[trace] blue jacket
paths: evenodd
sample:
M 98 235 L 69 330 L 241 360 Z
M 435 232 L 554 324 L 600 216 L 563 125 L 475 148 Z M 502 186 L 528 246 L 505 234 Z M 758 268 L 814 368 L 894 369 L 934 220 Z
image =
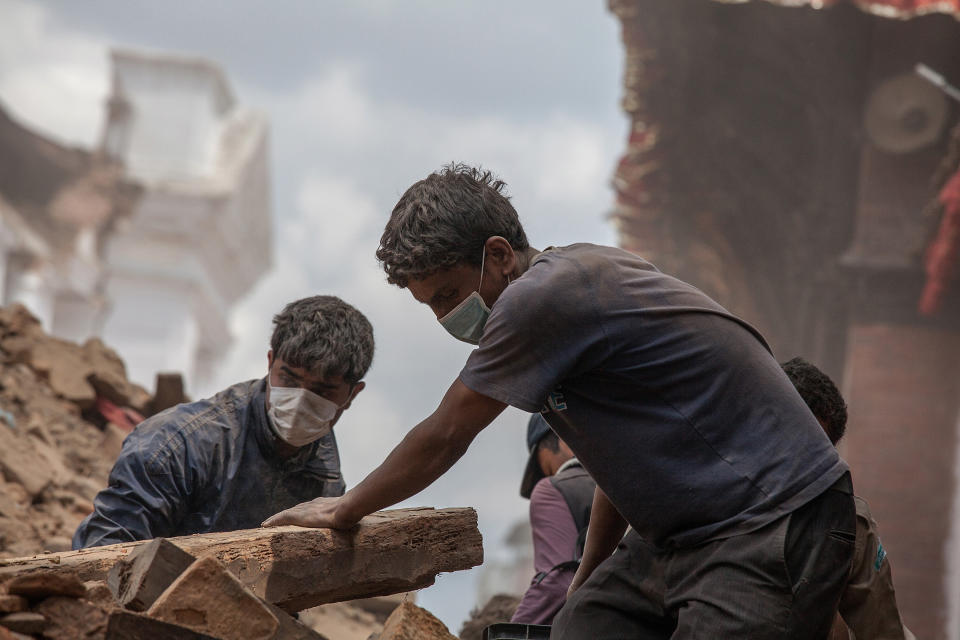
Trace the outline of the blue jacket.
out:
M 96 495 L 94 512 L 83 521 L 73 536 L 73 549 L 153 538 L 259 527 L 262 521 L 274 513 L 319 496 L 341 496 L 345 491 L 336 441 L 332 432 L 285 460 L 276 455 L 276 439 L 269 424 L 265 407 L 265 378 L 236 384 L 207 399 L 174 407 L 145 420 L 124 441 L 122 451 L 109 476 L 108 487 Z

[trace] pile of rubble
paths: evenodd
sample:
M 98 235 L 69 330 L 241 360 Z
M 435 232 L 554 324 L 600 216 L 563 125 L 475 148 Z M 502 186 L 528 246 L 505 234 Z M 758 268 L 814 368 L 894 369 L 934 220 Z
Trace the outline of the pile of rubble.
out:
M 212 554 L 196 559 L 166 539 L 156 539 L 138 548 L 126 558 L 114 564 L 105 581 L 82 581 L 77 572 L 48 570 L 25 573 L 0 584 L 0 640 L 25 640 L 35 638 L 54 640 L 156 640 L 171 638 L 193 640 L 337 640 L 341 635 L 327 637 L 278 607 L 255 595 Z M 363 633 L 364 640 L 456 640 L 442 623 L 426 611 L 409 602 L 401 602 L 375 631 Z
M 97 338 L 80 345 L 47 335 L 36 318 L 20 305 L 0 309 L 0 558 L 70 549 L 70 537 L 81 520 L 93 510 L 92 499 L 106 484 L 108 473 L 129 428 L 142 416 L 152 413 L 152 398 L 148 392 L 128 381 L 122 360 Z
M 47 335 L 36 318 L 20 305 L 0 309 L 0 640 L 35 638 L 67 640 L 190 638 L 269 638 L 327 640 L 454 640 L 444 625 L 402 593 L 431 584 L 437 572 L 468 568 L 482 562 L 482 545 L 473 510 L 401 510 L 374 515 L 349 541 L 329 532 L 256 530 L 176 538 L 177 545 L 161 540 L 70 552 L 71 536 L 81 520 L 93 510 L 92 500 L 104 485 L 125 436 L 140 420 L 184 398 L 176 380 L 158 380 L 158 398 L 128 380 L 123 361 L 97 338 L 80 345 Z M 326 569 L 340 567 L 332 576 Z

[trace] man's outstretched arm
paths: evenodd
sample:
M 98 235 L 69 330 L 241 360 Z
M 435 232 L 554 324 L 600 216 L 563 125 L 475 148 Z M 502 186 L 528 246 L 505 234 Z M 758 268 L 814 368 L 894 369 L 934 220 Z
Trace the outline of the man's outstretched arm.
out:
M 360 483 L 340 498 L 318 498 L 283 511 L 267 519 L 262 526 L 295 525 L 310 527 L 350 528 L 364 516 L 409 498 L 425 488 L 442 475 L 464 454 L 476 435 L 499 415 L 507 407 L 504 403 L 475 392 L 462 383 L 458 378 L 450 387 L 435 412 L 413 428 L 379 467 L 372 472 Z

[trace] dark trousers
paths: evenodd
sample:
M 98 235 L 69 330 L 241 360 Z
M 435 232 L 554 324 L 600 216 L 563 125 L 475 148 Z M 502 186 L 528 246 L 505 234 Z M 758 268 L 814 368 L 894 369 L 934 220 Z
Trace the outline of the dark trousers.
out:
M 566 603 L 554 620 L 551 639 L 570 640 L 684 639 L 693 638 L 804 639 L 826 638 L 849 572 L 854 547 L 856 519 L 850 479 L 848 473 L 828 490 L 792 513 L 756 531 L 683 549 L 656 551 L 631 530 L 617 550 Z

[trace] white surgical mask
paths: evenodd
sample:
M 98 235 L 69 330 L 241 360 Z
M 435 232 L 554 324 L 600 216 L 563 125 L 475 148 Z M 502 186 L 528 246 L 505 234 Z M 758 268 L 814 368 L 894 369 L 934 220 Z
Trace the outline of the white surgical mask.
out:
M 341 407 L 335 403 L 306 389 L 295 387 L 275 387 L 270 385 L 268 417 L 278 437 L 292 446 L 301 447 L 317 440 L 331 431 L 332 423 Z
M 469 344 L 477 345 L 482 336 L 485 324 L 490 314 L 490 310 L 479 293 L 479 289 L 482 285 L 483 269 L 485 258 L 485 247 L 481 263 L 481 273 L 478 288 L 447 314 L 439 319 L 440 324 L 454 337 Z

